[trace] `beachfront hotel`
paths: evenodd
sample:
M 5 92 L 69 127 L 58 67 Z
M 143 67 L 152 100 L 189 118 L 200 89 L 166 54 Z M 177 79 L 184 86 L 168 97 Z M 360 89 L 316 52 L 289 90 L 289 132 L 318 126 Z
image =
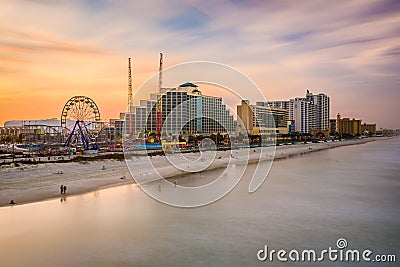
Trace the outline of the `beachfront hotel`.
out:
M 203 95 L 196 84 L 190 83 L 185 83 L 175 88 L 162 88 L 160 94 L 151 94 L 149 99 L 140 101 L 140 105 L 131 107 L 130 120 L 128 123 L 133 130 L 133 134 L 143 133 L 156 132 L 156 112 L 157 99 L 160 99 L 162 123 L 162 134 L 190 134 L 233 134 L 236 129 L 236 122 L 226 106 L 223 102 L 221 97 Z
M 333 134 L 350 135 L 355 136 L 363 134 L 366 135 L 375 135 L 376 133 L 376 124 L 371 124 L 363 123 L 362 125 L 362 120 L 353 118 L 353 119 L 342 117 L 338 112 L 336 119 L 331 119 L 331 126 L 332 124 L 331 133 Z M 333 126 L 335 126 L 334 130 L 333 131 Z
M 289 102 L 289 120 L 293 120 L 294 122 L 295 128 L 295 132 L 300 132 L 298 133 L 306 134 L 310 132 L 311 124 L 310 122 L 313 121 L 313 114 L 314 113 L 310 112 L 310 107 L 311 103 L 305 98 L 294 98 L 296 99 L 291 99 Z
M 287 120 L 288 122 L 288 110 L 279 108 L 270 107 L 267 102 L 256 102 L 256 105 L 251 105 L 248 100 L 242 100 L 242 104 L 237 106 L 237 113 L 243 125 L 246 129 L 247 134 L 251 135 L 266 134 L 288 134 Z
M 268 102 L 271 108 L 279 108 L 284 109 L 288 111 L 288 120 L 294 122 L 295 132 L 303 134 L 308 134 L 313 132 L 322 131 L 329 133 L 330 123 L 330 98 L 325 94 L 312 94 L 308 89 L 305 97 L 298 97 L 291 99 L 287 101 L 274 101 Z
M 363 123 L 361 126 L 361 130 L 363 134 L 368 135 L 375 135 L 376 133 L 376 124 L 374 123 Z
M 342 118 L 340 114 L 338 112 L 336 122 L 337 132 L 341 134 L 350 135 L 360 135 L 361 133 L 361 119 L 358 119 Z

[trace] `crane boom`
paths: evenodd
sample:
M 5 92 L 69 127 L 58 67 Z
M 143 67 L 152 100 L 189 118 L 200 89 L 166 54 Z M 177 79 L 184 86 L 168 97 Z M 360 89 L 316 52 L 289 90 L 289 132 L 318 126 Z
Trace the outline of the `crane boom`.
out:
M 132 75 L 131 62 L 131 58 L 128 58 L 128 104 L 131 104 L 133 95 L 132 90 Z
M 162 85 L 162 81 L 163 61 L 163 53 L 160 53 L 159 70 L 158 92 L 158 93 L 156 105 L 156 133 L 159 138 L 160 138 L 162 125 L 162 105 L 161 100 L 162 96 L 161 91 Z

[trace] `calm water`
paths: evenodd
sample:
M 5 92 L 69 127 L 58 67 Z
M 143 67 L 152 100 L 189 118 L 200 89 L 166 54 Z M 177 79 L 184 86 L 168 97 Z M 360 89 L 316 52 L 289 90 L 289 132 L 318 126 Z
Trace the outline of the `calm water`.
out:
M 209 206 L 193 209 L 173 208 L 154 201 L 133 185 L 114 188 L 68 198 L 63 202 L 55 200 L 19 206 L 0 208 L 0 266 L 275 266 L 285 266 L 289 263 L 269 262 L 259 262 L 255 254 L 266 244 L 272 249 L 313 249 L 320 250 L 335 247 L 337 238 L 346 238 L 350 249 L 369 249 L 382 254 L 396 254 L 398 263 L 400 259 L 400 164 L 400 139 L 392 139 L 355 146 L 344 147 L 313 153 L 303 156 L 275 162 L 265 184 L 254 194 L 247 194 L 250 174 L 246 175 L 235 189 L 223 199 Z M 179 183 L 188 185 L 197 183 L 187 177 L 179 180 Z M 343 262 L 323 262 L 330 266 L 344 266 Z M 294 265 L 309 266 L 310 263 L 290 263 Z M 382 266 L 396 266 L 393 262 Z M 365 262 L 356 266 L 368 266 Z M 313 266 L 322 266 L 321 262 Z

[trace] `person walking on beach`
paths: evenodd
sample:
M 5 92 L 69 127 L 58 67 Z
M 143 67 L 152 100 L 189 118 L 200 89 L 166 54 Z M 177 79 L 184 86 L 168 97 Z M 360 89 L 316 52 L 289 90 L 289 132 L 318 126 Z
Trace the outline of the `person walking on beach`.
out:
M 64 185 L 63 188 L 63 193 L 66 194 L 67 188 L 68 187 Z
M 64 194 L 64 185 L 61 185 L 60 188 L 61 194 Z

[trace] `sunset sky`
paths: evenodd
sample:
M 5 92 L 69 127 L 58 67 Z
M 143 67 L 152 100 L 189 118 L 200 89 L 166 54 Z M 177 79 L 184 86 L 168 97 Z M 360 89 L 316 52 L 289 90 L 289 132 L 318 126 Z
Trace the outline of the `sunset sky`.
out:
M 376 122 L 378 128 L 400 128 L 399 103 L 400 97 L 400 1 L 372 1 L 368 0 L 348 1 L 243 1 L 236 0 L 206 1 L 172 1 L 88 0 L 84 1 L 15 0 L 0 2 L 0 125 L 9 120 L 59 118 L 65 102 L 74 95 L 85 95 L 90 97 L 98 104 L 103 119 L 116 118 L 127 106 L 127 58 L 132 56 L 134 63 L 134 86 L 138 87 L 158 70 L 159 51 L 165 54 L 165 67 L 189 61 L 214 61 L 232 66 L 250 77 L 261 89 L 268 100 L 283 100 L 304 96 L 307 89 L 315 93 L 327 93 L 331 98 L 331 118 L 339 111 L 344 117 L 359 118 L 368 123 Z

